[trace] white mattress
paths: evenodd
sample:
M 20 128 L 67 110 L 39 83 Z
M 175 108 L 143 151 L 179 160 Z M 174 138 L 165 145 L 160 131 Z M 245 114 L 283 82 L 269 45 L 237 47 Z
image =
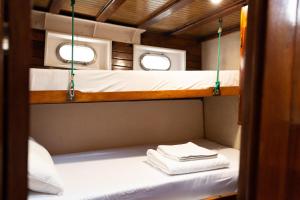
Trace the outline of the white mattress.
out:
M 82 92 L 107 92 L 130 91 L 148 91 L 171 90 L 205 89 L 210 87 L 214 87 L 216 79 L 216 71 L 136 71 L 119 71 L 97 70 L 77 70 L 75 73 L 75 89 Z M 69 81 L 69 70 L 49 69 L 36 69 L 32 68 L 30 71 L 30 90 L 33 91 L 58 90 L 67 90 Z M 220 71 L 220 76 L 221 86 L 239 86 L 239 70 L 226 70 L 224 71 Z
M 237 184 L 239 164 L 239 150 L 225 147 L 202 139 L 199 143 L 205 147 L 216 150 L 230 160 L 230 167 L 222 169 L 196 173 L 182 175 L 170 176 L 152 167 L 146 163 L 146 150 L 152 146 L 144 146 L 91 152 L 56 156 L 53 157 L 59 174 L 61 175 L 65 185 L 65 191 L 62 196 L 38 194 L 30 191 L 28 198 L 30 200 L 77 200 L 81 199 L 98 200 L 169 200 L 192 200 L 205 198 L 209 196 L 227 192 L 233 192 L 237 190 Z

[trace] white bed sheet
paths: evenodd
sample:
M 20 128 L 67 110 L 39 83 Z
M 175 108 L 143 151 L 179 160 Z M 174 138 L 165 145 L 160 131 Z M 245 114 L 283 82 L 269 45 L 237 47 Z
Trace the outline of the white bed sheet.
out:
M 110 92 L 133 91 L 148 91 L 171 90 L 204 89 L 214 87 L 216 79 L 216 71 L 136 71 L 119 71 L 97 70 L 77 70 L 75 73 L 75 89 L 82 92 Z M 69 70 L 49 69 L 38 69 L 32 68 L 30 71 L 30 90 L 33 91 L 58 90 L 67 90 L 69 81 Z M 221 86 L 239 86 L 239 70 L 225 70 L 220 72 L 220 78 Z
M 225 156 L 230 160 L 230 167 L 222 169 L 203 172 L 172 176 L 168 175 L 154 168 L 147 164 L 145 155 L 147 149 L 154 146 L 144 146 L 107 150 L 93 152 L 54 156 L 54 161 L 56 165 L 57 169 L 63 180 L 65 185 L 65 191 L 62 196 L 50 195 L 29 192 L 28 200 L 75 200 L 79 199 L 100 200 L 172 200 L 193 200 L 205 198 L 209 196 L 227 192 L 235 192 L 237 189 L 237 183 L 239 167 L 239 150 L 228 148 L 206 140 L 202 140 L 196 143 L 208 148 L 212 149 Z

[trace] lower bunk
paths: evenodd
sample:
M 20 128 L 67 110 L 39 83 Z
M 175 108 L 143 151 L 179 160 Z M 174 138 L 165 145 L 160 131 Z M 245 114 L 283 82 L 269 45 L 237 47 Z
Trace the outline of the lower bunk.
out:
M 201 172 L 179 175 L 168 175 L 148 164 L 146 154 L 147 150 L 153 148 L 157 147 L 153 145 L 148 145 L 113 149 L 80 153 L 53 156 L 55 167 L 64 184 L 64 193 L 61 195 L 51 195 L 43 194 L 31 191 L 28 196 L 28 200 L 74 200 L 79 199 L 102 200 L 114 199 L 123 200 L 133 200 L 137 199 L 154 200 L 177 200 L 216 199 L 222 196 L 234 197 L 233 193 L 237 192 L 237 185 L 239 170 L 239 150 L 227 147 L 207 140 L 202 139 L 193 142 L 201 146 L 213 150 L 227 158 L 230 163 L 229 167 L 220 169 Z

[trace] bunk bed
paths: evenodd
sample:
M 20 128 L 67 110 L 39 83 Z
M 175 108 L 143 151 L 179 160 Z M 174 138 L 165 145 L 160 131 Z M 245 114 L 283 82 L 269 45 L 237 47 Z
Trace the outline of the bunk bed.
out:
M 68 87 L 70 76 L 69 70 L 49 69 L 30 69 L 30 104 L 70 103 L 112 101 L 156 100 L 159 99 L 182 99 L 197 98 L 213 96 L 213 89 L 215 85 L 215 81 L 216 71 L 120 71 L 98 70 L 77 70 L 74 77 L 75 87 L 75 99 L 68 101 Z M 230 96 L 239 95 L 239 70 L 224 70 L 220 72 L 220 80 L 221 84 L 220 91 L 220 95 L 225 96 Z
M 226 168 L 198 173 L 193 173 L 180 175 L 170 176 L 155 168 L 152 168 L 146 161 L 146 151 L 150 148 L 156 148 L 152 145 L 148 145 L 122 148 L 80 153 L 52 156 L 58 172 L 62 178 L 64 185 L 64 193 L 61 195 L 52 195 L 33 192 L 29 193 L 28 200 L 59 200 L 82 199 L 93 199 L 97 200 L 112 199 L 129 200 L 138 199 L 151 200 L 149 199 L 164 200 L 213 199 L 217 199 L 223 196 L 230 196 L 236 192 L 239 168 L 239 150 L 229 148 L 207 140 L 201 139 L 194 142 L 209 149 L 212 149 L 225 156 L 230 162 L 230 167 Z
M 239 168 L 239 150 L 220 145 L 204 139 L 195 142 L 203 147 L 214 150 L 226 157 L 230 163 L 229 167 L 208 171 L 170 176 L 149 165 L 146 161 L 146 150 L 157 146 L 149 145 L 122 148 L 53 156 L 54 163 L 65 184 L 65 191 L 61 196 L 44 194 L 31 191 L 28 196 L 29 200 L 99 199 L 177 199 L 181 200 L 188 199 L 216 199 L 227 196 L 233 199 L 236 197 Z M 52 69 L 30 69 L 30 104 L 55 104 L 124 101 L 138 101 L 172 99 L 191 99 L 214 96 L 236 96 L 240 95 L 239 78 L 239 70 L 220 70 L 220 42 L 222 30 L 222 20 L 219 19 L 218 42 L 218 62 L 216 71 L 134 71 L 88 70 L 75 70 L 73 57 L 74 37 L 74 1 L 72 1 L 72 57 L 70 70 Z

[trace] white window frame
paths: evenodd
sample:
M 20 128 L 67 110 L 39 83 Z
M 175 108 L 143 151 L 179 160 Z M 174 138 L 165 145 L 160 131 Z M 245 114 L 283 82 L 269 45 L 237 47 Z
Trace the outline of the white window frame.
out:
M 97 58 L 97 54 L 94 48 L 88 45 L 78 44 L 74 44 L 74 49 L 77 46 L 86 47 L 92 50 L 94 54 L 94 56 L 93 60 L 89 61 L 90 62 L 80 61 L 76 61 L 74 58 L 74 64 L 85 65 L 89 65 L 95 63 L 95 62 Z M 56 48 L 56 56 L 58 59 L 59 60 L 64 63 L 71 63 L 71 60 L 67 60 L 61 57 L 60 53 L 59 52 L 60 48 L 61 48 L 66 45 L 73 45 L 69 42 L 63 42 L 59 44 Z
M 140 56 L 139 60 L 141 68 L 146 71 L 169 71 L 171 69 L 172 63 L 170 58 L 166 55 L 162 53 L 157 53 L 147 52 L 149 53 L 145 53 L 141 55 Z M 142 62 L 143 58 L 147 56 L 149 56 L 150 55 L 159 57 L 163 57 L 168 59 L 169 63 L 169 67 L 166 69 L 150 69 L 144 66 Z

